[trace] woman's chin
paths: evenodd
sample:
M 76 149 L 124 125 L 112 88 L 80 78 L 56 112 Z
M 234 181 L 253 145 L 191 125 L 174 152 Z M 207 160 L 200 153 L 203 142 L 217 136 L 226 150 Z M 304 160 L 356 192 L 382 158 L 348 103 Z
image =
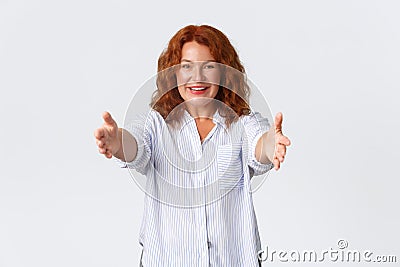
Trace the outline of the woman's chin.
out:
M 186 100 L 185 99 L 185 103 L 191 106 L 198 107 L 206 106 L 212 102 L 213 102 L 214 98 L 209 97 L 205 96 L 195 96 L 197 97 L 192 97 Z

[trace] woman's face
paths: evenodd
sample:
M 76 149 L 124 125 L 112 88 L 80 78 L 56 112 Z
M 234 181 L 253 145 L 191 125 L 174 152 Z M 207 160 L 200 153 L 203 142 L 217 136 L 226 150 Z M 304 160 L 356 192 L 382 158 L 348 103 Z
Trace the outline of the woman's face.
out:
M 215 58 L 211 54 L 209 48 L 194 41 L 184 43 L 182 50 L 182 56 L 180 65 L 176 68 L 176 74 L 179 92 L 182 98 L 186 101 L 193 99 L 202 97 L 211 98 L 215 98 L 219 89 L 220 75 L 219 64 L 215 62 Z

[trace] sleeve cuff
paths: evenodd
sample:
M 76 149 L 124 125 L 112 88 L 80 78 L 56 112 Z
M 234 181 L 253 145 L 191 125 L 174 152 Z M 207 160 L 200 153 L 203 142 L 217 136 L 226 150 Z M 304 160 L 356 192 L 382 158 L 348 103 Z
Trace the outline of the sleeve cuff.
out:
M 128 162 L 122 160 L 113 156 L 113 158 L 119 166 L 119 167 L 124 168 L 130 168 L 134 169 L 137 168 L 141 158 L 143 157 L 144 151 L 144 145 L 143 138 L 139 138 L 137 133 L 136 132 L 132 130 L 128 130 L 129 133 L 135 138 L 137 145 L 137 153 L 135 157 L 132 161 Z
M 268 171 L 274 167 L 272 166 L 274 166 L 272 162 L 266 163 L 262 163 L 257 160 L 255 156 L 255 151 L 257 143 L 260 137 L 267 132 L 268 132 L 269 129 L 263 129 L 261 132 L 256 135 L 252 143 L 251 142 L 250 153 L 250 159 L 249 157 L 250 162 L 249 166 L 253 169 L 253 175 L 255 176 L 260 175 Z

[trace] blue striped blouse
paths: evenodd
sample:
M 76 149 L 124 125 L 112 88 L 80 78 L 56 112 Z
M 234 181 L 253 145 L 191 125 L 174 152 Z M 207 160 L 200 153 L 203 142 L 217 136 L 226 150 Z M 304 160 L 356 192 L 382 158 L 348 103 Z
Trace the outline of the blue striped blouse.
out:
M 254 155 L 255 148 L 258 138 L 269 129 L 270 125 L 267 119 L 256 112 L 242 116 L 228 128 L 218 110 L 213 117 L 214 127 L 202 142 L 200 139 L 194 118 L 185 110 L 181 125 L 172 128 L 157 111 L 151 110 L 146 116 L 134 120 L 124 127 L 137 139 L 138 149 L 136 157 L 132 162 L 126 162 L 116 159 L 122 167 L 129 168 L 145 176 L 145 201 L 144 214 L 140 230 L 139 243 L 143 246 L 142 255 L 142 263 L 144 267 L 161 266 L 259 266 L 257 254 L 261 247 L 256 217 L 253 205 L 250 180 L 252 176 L 263 174 L 272 168 L 274 164 L 263 164 L 257 161 Z

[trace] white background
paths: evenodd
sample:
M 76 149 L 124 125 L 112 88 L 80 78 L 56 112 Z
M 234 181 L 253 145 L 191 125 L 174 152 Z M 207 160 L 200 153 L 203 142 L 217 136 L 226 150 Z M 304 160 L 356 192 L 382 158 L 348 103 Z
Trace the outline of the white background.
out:
M 101 125 L 101 113 L 108 109 L 120 124 L 134 92 L 150 77 L 156 73 L 157 58 L 175 32 L 188 24 L 209 24 L 222 30 L 235 46 L 251 80 L 256 83 L 268 100 L 273 113 L 284 112 L 284 132 L 293 140 L 285 164 L 278 172 L 272 171 L 254 198 L 263 248 L 291 251 L 337 249 L 337 240 L 346 239 L 353 250 L 370 250 L 375 254 L 400 256 L 399 177 L 398 173 L 400 144 L 399 100 L 400 48 L 400 3 L 396 1 L 249 1 L 233 2 L 193 1 L 179 2 L 89 1 L 0 0 L 0 112 L 1 116 L 0 225 L 0 267 L 41 266 L 138 266 L 140 252 L 138 238 L 143 209 L 143 194 L 127 172 L 98 154 L 92 131 Z M 342 262 L 331 266 L 344 266 Z M 293 266 L 309 266 L 297 263 Z

